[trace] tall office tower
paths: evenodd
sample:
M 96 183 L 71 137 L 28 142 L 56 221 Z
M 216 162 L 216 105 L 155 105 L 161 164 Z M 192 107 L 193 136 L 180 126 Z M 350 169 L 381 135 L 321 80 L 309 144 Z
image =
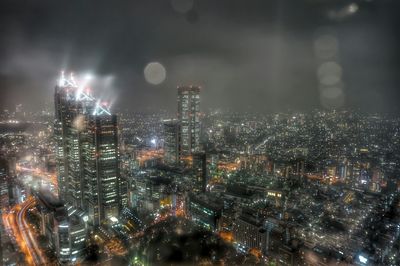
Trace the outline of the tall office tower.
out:
M 66 174 L 66 156 L 64 156 L 64 151 L 66 148 L 64 133 L 66 131 L 67 101 L 67 97 L 66 88 L 65 88 L 56 85 L 54 97 L 55 109 L 54 133 L 54 137 L 56 144 L 55 154 L 56 156 L 56 163 L 58 183 L 58 188 L 60 197 L 65 198 L 67 189 Z
M 55 89 L 55 112 L 54 135 L 56 143 L 56 159 L 58 180 L 59 192 L 60 197 L 76 207 L 82 207 L 83 193 L 82 186 L 83 180 L 82 176 L 81 157 L 80 146 L 81 148 L 81 134 L 85 129 L 85 119 L 86 115 L 94 111 L 96 107 L 95 99 L 86 91 L 83 91 L 81 87 L 76 83 L 74 77 L 66 78 L 62 75 L 58 84 Z
M 172 166 L 179 164 L 181 157 L 181 145 L 180 147 L 181 139 L 181 132 L 180 125 L 179 121 L 175 120 L 168 120 L 164 121 L 164 160 L 165 164 Z
M 125 184 L 119 174 L 118 137 L 117 118 L 109 110 L 86 91 L 83 85 L 78 85 L 72 75 L 69 79 L 62 76 L 55 92 L 55 111 L 56 117 L 54 127 L 54 131 L 56 142 L 56 152 L 59 192 L 60 198 L 75 207 L 83 209 L 91 219 L 90 222 L 94 225 L 99 225 L 105 218 L 118 215 L 120 210 L 127 202 Z
M 82 145 L 81 133 L 72 127 L 68 127 L 67 130 L 66 140 L 68 149 L 66 154 L 67 160 L 67 178 L 68 186 L 67 191 L 66 200 L 76 207 L 82 207 L 83 195 L 83 178 L 81 169 L 81 153 L 80 149 Z
M 85 209 L 88 210 L 89 222 L 93 225 L 100 225 L 103 220 L 112 217 L 118 217 L 121 205 L 120 192 L 119 154 L 118 147 L 117 117 L 113 115 L 102 115 L 98 116 L 90 116 L 88 119 L 88 129 L 84 137 L 84 144 L 82 148 L 83 154 L 83 168 L 85 179 Z
M 181 124 L 181 147 L 183 155 L 189 155 L 194 152 L 199 151 L 200 133 L 200 87 L 196 86 L 182 86 L 178 88 L 178 119 Z

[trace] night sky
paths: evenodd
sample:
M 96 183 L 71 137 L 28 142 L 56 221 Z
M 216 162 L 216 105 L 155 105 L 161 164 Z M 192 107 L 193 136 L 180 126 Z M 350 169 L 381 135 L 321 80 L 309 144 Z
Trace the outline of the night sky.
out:
M 110 1 L 94 0 L 65 1 L 43 0 L 39 1 L 1 0 L 0 8 L 0 106 L 11 108 L 17 103 L 23 103 L 28 109 L 39 110 L 46 102 L 51 103 L 55 84 L 61 70 L 72 71 L 78 74 L 90 73 L 95 76 L 92 86 L 97 96 L 112 103 L 114 107 L 127 108 L 133 111 L 153 111 L 161 108 L 171 111 L 176 110 L 176 86 L 180 84 L 198 84 L 202 86 L 202 109 L 215 108 L 228 108 L 238 111 L 246 110 L 268 112 L 284 111 L 288 109 L 305 111 L 315 108 L 332 107 L 324 103 L 321 97 L 321 85 L 317 72 L 322 63 L 316 52 L 316 44 L 321 37 L 328 36 L 335 41 L 336 55 L 331 58 L 340 69 L 340 101 L 333 103 L 333 107 L 348 107 L 370 111 L 399 112 L 400 85 L 400 0 L 360 1 L 310 0 L 223 0 L 180 0 Z M 149 62 L 159 62 L 166 68 L 166 80 L 156 86 L 146 82 L 143 71 Z M 337 82 L 328 76 L 324 83 Z M 337 97 L 334 92 L 324 96 Z M 337 67 L 329 70 L 338 72 Z

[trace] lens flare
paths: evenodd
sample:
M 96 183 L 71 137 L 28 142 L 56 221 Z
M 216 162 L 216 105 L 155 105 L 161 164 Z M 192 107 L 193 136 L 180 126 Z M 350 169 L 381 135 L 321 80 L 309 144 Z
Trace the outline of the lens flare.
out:
M 164 67 L 161 63 L 157 62 L 152 62 L 148 64 L 147 65 L 144 70 L 144 75 L 147 82 L 154 85 L 158 85 L 162 83 L 165 80 L 166 76 L 166 71 Z

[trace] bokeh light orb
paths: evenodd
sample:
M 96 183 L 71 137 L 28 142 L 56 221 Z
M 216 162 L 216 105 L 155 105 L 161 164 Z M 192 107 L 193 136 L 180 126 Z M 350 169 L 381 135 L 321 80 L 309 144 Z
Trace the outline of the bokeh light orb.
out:
M 338 87 L 331 87 L 327 88 L 324 88 L 320 93 L 320 101 L 322 106 L 329 109 L 337 109 L 343 107 L 345 102 L 345 96 L 342 89 Z
M 83 115 L 78 115 L 73 121 L 73 126 L 76 130 L 80 132 L 84 130 L 86 127 L 85 120 L 85 116 Z
M 317 75 L 321 84 L 326 85 L 334 85 L 340 82 L 341 80 L 342 74 L 342 70 L 341 66 L 337 63 L 333 61 L 329 61 L 320 65 L 317 71 Z
M 144 69 L 144 75 L 147 82 L 153 85 L 157 85 L 162 83 L 165 80 L 166 76 L 166 70 L 164 66 L 161 63 L 157 62 L 152 62 L 148 64 L 147 64 L 145 68 Z
M 320 59 L 328 59 L 332 58 L 336 56 L 338 52 L 338 41 L 336 37 L 332 35 L 326 34 L 320 36 L 315 40 L 314 45 L 316 56 Z
M 330 100 L 331 99 L 336 99 L 342 97 L 342 92 L 341 88 L 337 87 L 328 87 L 330 88 L 326 88 L 321 91 L 321 96 L 322 98 Z

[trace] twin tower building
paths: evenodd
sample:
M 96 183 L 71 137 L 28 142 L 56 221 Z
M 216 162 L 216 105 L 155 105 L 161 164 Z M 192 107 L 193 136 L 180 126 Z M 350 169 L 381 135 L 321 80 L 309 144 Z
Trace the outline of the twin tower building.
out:
M 118 217 L 121 210 L 127 203 L 127 183 L 122 178 L 119 171 L 119 157 L 117 117 L 109 111 L 108 107 L 92 96 L 89 89 L 85 88 L 85 84 L 78 84 L 72 75 L 67 78 L 63 74 L 55 90 L 55 117 L 54 134 L 56 142 L 56 155 L 59 196 L 62 200 L 76 208 L 81 209 L 87 214 L 89 225 L 98 226 L 106 219 L 113 217 Z
M 200 87 L 196 86 L 182 86 L 178 88 L 178 110 L 177 119 L 164 121 L 164 162 L 171 166 L 175 166 L 181 164 L 184 159 L 191 155 L 200 151 Z
M 106 105 L 94 98 L 84 84 L 78 84 L 73 75 L 66 77 L 62 74 L 58 84 L 55 88 L 55 116 L 54 133 L 56 144 L 56 155 L 59 198 L 76 208 L 81 209 L 88 215 L 88 223 L 93 226 L 99 226 L 104 220 L 114 217 L 118 217 L 123 207 L 127 206 L 127 181 L 121 177 L 119 167 L 118 124 L 116 115 L 112 114 Z M 195 86 L 178 87 L 178 119 L 165 121 L 164 125 L 165 133 L 165 163 L 171 165 L 178 165 L 184 157 L 199 151 L 200 133 L 200 88 Z

